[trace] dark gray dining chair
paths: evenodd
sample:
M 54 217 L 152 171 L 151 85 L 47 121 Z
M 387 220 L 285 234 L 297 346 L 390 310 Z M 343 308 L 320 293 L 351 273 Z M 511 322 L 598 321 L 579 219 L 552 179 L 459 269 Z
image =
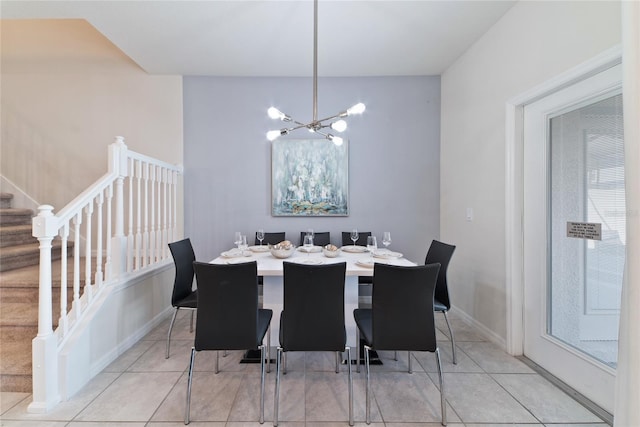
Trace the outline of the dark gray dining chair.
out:
M 264 232 L 264 238 L 262 242 L 263 245 L 267 245 L 269 244 L 274 245 L 283 241 L 286 240 L 286 232 Z M 257 231 L 254 245 L 259 245 L 260 241 L 257 238 Z
M 341 352 L 346 352 L 349 396 L 349 425 L 353 426 L 353 388 L 350 347 L 346 345 L 347 336 L 345 327 L 344 306 L 344 298 L 346 262 L 321 265 L 307 265 L 290 262 L 283 262 L 284 277 L 283 288 L 283 309 L 280 319 L 280 343 L 276 359 L 276 382 L 274 404 L 274 426 L 278 425 L 280 378 L 282 367 L 282 359 L 285 358 L 284 372 L 286 372 L 286 353 L 293 351 L 324 351 L 336 353 L 336 373 L 339 372 Z
M 264 232 L 264 238 L 262 242 L 263 245 L 270 245 L 268 244 L 274 245 L 286 240 L 286 236 L 285 232 Z M 263 276 L 258 276 L 258 283 L 261 287 L 264 281 Z M 256 231 L 255 245 L 259 245 L 260 241 L 257 238 L 257 233 Z
M 197 307 L 197 291 L 192 289 L 194 278 L 193 262 L 195 261 L 195 254 L 189 237 L 185 239 L 167 244 L 170 250 L 174 261 L 175 269 L 175 275 L 171 303 L 174 308 L 174 313 L 168 330 L 166 346 L 166 353 L 165 358 L 169 359 L 170 353 L 170 347 L 171 335 L 178 312 L 181 309 L 191 310 L 190 332 L 193 332 L 193 320 L 195 311 Z
M 198 313 L 196 323 L 195 338 L 189 365 L 185 415 L 185 424 L 189 424 L 192 382 L 196 351 L 216 351 L 215 366 L 215 374 L 219 372 L 219 350 L 244 350 L 252 348 L 260 348 L 261 370 L 260 393 L 260 424 L 264 421 L 265 357 L 268 371 L 270 365 L 269 343 L 270 339 L 269 328 L 273 312 L 269 309 L 258 309 L 257 263 L 256 261 L 229 265 L 194 262 L 195 275 L 199 286 L 198 297 Z M 268 334 L 266 346 L 263 342 L 265 334 Z
M 441 265 L 436 284 L 434 299 L 434 310 L 443 314 L 449 331 L 451 342 L 453 363 L 457 365 L 456 348 L 454 335 L 447 314 L 451 307 L 451 304 L 448 290 L 447 273 L 448 267 L 456 246 L 447 244 L 436 240 L 433 240 L 426 256 L 425 264 L 439 263 Z
M 445 391 L 441 366 L 440 354 L 436 338 L 436 331 L 434 319 L 433 298 L 440 264 L 432 264 L 421 266 L 398 266 L 376 263 L 374 267 L 374 276 L 372 302 L 372 309 L 354 309 L 354 317 L 359 331 L 358 340 L 362 337 L 364 341 L 366 378 L 366 423 L 371 424 L 370 411 L 371 402 L 370 381 L 370 351 L 376 350 L 426 351 L 435 353 L 440 387 L 442 425 L 446 425 Z M 356 361 L 358 368 L 360 355 L 356 354 Z M 408 365 L 411 374 L 411 358 Z M 358 353 L 360 342 L 357 347 Z
M 329 244 L 330 244 L 330 232 L 314 232 L 314 245 L 317 246 L 325 246 Z M 299 246 L 303 246 L 304 240 L 304 238 L 307 233 L 308 232 L 302 232 L 301 231 L 300 236 Z
M 373 234 L 370 232 L 359 232 L 358 234 L 359 236 L 355 243 L 356 245 L 363 246 L 367 247 L 367 237 L 371 236 Z M 351 232 L 342 232 L 342 246 L 351 245 L 355 244 L 354 243 L 352 239 L 351 241 Z

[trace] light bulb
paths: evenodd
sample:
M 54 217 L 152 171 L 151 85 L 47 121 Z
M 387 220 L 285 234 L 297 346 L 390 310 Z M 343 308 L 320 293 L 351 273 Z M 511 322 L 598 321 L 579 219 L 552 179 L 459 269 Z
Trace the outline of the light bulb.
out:
M 361 114 L 365 111 L 366 107 L 365 104 L 361 103 L 359 103 L 351 107 L 347 110 L 347 115 Z
M 272 119 L 278 119 L 282 120 L 282 118 L 286 115 L 274 107 L 270 107 L 267 112 L 269 117 Z
M 278 138 L 282 134 L 280 130 L 270 130 L 272 131 L 268 131 L 266 135 L 268 140 L 271 141 L 273 141 Z
M 343 138 L 331 135 L 332 134 L 328 134 L 327 137 L 329 140 L 333 142 L 335 146 L 340 146 L 344 143 Z
M 338 132 L 342 132 L 346 130 L 347 126 L 347 122 L 343 120 L 338 120 L 330 125 L 331 128 Z

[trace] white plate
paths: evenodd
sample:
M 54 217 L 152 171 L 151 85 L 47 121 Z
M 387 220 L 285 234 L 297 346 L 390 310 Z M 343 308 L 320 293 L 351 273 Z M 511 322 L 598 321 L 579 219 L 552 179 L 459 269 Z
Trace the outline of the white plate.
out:
M 251 256 L 251 253 L 247 251 L 241 251 L 237 249 L 233 249 L 231 250 L 220 253 L 222 254 L 220 255 L 226 258 L 235 258 L 245 256 Z
M 373 253 L 373 257 L 377 258 L 390 259 L 396 258 L 400 258 L 404 255 L 402 253 L 390 251 L 385 249 L 380 249 L 382 250 L 378 250 Z
M 261 253 L 262 252 L 267 252 L 269 251 L 269 247 L 266 245 L 261 245 L 263 246 L 257 245 L 253 246 L 250 246 L 249 249 L 253 252 Z
M 372 260 L 374 259 L 369 259 L 360 260 L 356 261 L 356 264 L 362 267 L 369 268 L 373 268 L 376 261 Z
M 319 258 L 298 258 L 294 260 L 297 263 L 311 265 L 319 265 L 324 264 L 324 260 Z
M 352 253 L 363 253 L 367 251 L 367 248 L 363 246 L 357 245 L 346 245 L 341 247 L 341 250 L 345 252 Z
M 320 246 L 314 246 L 309 249 L 311 250 L 307 250 L 307 248 L 300 246 L 299 248 L 298 246 L 298 251 L 308 253 L 306 252 L 313 253 L 317 253 L 322 251 L 322 247 Z

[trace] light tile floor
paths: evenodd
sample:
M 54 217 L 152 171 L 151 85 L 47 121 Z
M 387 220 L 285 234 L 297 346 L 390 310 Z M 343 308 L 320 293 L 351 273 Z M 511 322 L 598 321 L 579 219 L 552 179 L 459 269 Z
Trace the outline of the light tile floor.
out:
M 0 397 L 0 427 L 141 427 L 145 426 L 172 427 L 183 425 L 187 372 L 193 336 L 189 331 L 189 313 L 181 312 L 174 328 L 170 359 L 163 358 L 169 319 L 117 359 L 70 400 L 59 404 L 46 416 L 26 412 L 31 396 L 23 393 L 2 393 Z M 595 427 L 608 425 L 520 361 L 508 355 L 478 334 L 461 320 L 453 318 L 452 322 L 458 343 L 458 364 L 453 366 L 445 322 L 437 314 L 437 321 L 445 383 L 449 425 L 470 427 L 513 426 Z M 440 419 L 440 402 L 435 357 L 432 353 L 413 353 L 413 374 L 407 374 L 407 352 L 401 353 L 398 361 L 394 361 L 392 353 L 381 352 L 383 365 L 372 366 L 372 425 L 380 427 L 436 427 Z M 328 427 L 348 425 L 347 376 L 343 365 L 340 375 L 334 372 L 334 355 L 330 353 L 291 353 L 288 357 L 288 373 L 281 378 L 280 425 L 287 427 Z M 232 352 L 220 360 L 220 374 L 214 374 L 214 354 L 210 352 L 197 353 L 192 393 L 191 422 L 192 426 L 241 427 L 259 426 L 259 364 L 239 364 L 241 352 Z M 354 373 L 354 412 L 357 425 L 365 425 L 365 384 L 363 368 L 361 374 Z M 272 372 L 267 375 L 265 411 L 266 425 L 270 425 L 273 418 L 273 398 L 275 369 L 272 365 Z

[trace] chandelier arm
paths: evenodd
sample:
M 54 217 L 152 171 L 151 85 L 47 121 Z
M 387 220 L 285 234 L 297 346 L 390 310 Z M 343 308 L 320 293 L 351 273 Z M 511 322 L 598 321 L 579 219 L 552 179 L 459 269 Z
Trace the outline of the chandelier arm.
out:
M 336 118 L 345 117 L 347 116 L 346 111 L 344 111 L 329 117 L 318 120 L 315 120 L 315 123 L 321 123 L 325 121 L 331 120 Z
M 323 136 L 328 139 L 329 139 L 329 135 L 326 133 L 322 132 L 318 130 L 314 130 L 314 133 L 316 133 Z
M 288 131 L 291 131 L 303 128 L 308 128 L 312 126 L 313 124 L 313 122 L 306 124 L 298 122 L 299 121 L 292 120 L 297 126 L 289 128 L 288 127 Z

